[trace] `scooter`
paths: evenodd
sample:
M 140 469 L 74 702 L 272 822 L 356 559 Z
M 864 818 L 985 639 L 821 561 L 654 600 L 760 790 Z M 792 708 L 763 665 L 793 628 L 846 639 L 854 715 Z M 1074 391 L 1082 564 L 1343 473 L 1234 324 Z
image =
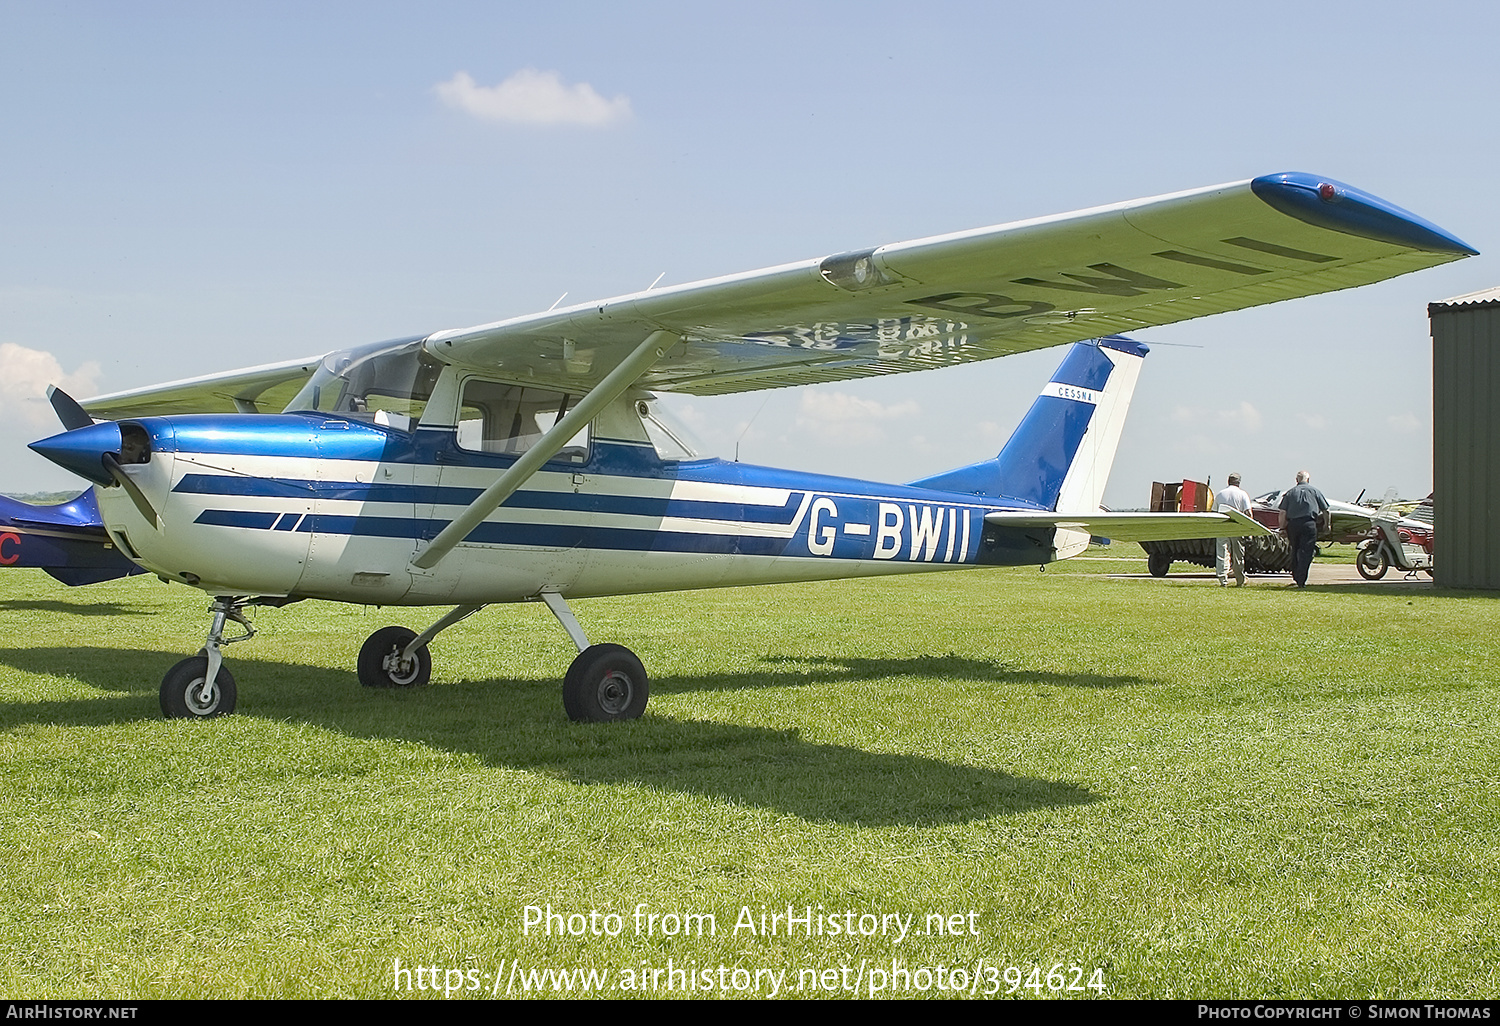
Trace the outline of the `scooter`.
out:
M 1396 511 L 1382 507 L 1372 519 L 1371 536 L 1360 544 L 1356 560 L 1357 571 L 1367 580 L 1380 580 L 1386 573 L 1388 568 L 1393 566 L 1406 572 L 1408 577 L 1414 577 L 1420 570 L 1433 576 L 1433 532 L 1431 526 L 1415 520 L 1401 517 Z

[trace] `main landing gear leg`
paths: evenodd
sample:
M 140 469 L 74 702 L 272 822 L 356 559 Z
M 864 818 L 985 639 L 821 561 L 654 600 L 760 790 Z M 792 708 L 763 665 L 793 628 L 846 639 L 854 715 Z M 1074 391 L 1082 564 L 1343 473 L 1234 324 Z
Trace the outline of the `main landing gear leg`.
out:
M 644 713 L 649 697 L 649 682 L 643 666 L 634 653 L 618 644 L 601 644 L 591 645 L 563 597 L 557 593 L 544 592 L 540 596 L 575 644 L 579 653 L 568 669 L 564 682 L 563 697 L 566 713 L 575 721 L 595 722 L 637 719 Z
M 180 661 L 164 676 L 160 690 L 160 706 L 166 718 L 192 718 L 205 719 L 232 713 L 238 700 L 234 678 L 223 664 L 222 646 L 252 638 L 257 632 L 244 616 L 245 599 L 220 595 L 209 609 L 213 614 L 212 624 L 203 649 L 195 656 Z M 224 637 L 224 627 L 229 620 L 239 624 L 246 632 L 236 637 Z

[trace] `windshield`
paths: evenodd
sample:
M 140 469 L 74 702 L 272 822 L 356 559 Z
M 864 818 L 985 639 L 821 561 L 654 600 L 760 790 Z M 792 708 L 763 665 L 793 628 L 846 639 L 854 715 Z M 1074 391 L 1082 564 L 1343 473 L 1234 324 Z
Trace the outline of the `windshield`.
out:
M 443 365 L 429 356 L 417 338 L 382 343 L 334 353 L 325 358 L 322 364 L 283 412 L 323 412 L 407 430 L 419 420 Z

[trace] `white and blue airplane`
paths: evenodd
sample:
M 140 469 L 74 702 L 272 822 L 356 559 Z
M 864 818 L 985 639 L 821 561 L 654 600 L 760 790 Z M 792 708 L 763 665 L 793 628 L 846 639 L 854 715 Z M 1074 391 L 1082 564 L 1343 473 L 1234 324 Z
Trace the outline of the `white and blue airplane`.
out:
M 640 717 L 650 686 L 640 659 L 619 644 L 591 644 L 569 608 L 570 598 L 990 566 L 1045 564 L 1083 551 L 1092 533 L 1133 540 L 1255 534 L 1265 530 L 1240 514 L 1104 513 L 1099 504 L 1146 347 L 1118 333 L 1373 282 L 1477 253 L 1450 233 L 1376 197 L 1326 178 L 1294 172 L 1067 214 L 867 249 L 295 361 L 97 397 L 80 404 L 54 390 L 53 403 L 68 430 L 31 447 L 96 486 L 69 507 L 0 507 L 0 561 L 42 566 L 72 584 L 143 570 L 212 595 L 212 625 L 202 651 L 171 668 L 160 687 L 165 716 L 209 718 L 233 711 L 237 692 L 222 647 L 253 635 L 243 610 L 311 598 L 366 604 L 452 606 L 424 632 L 389 626 L 370 635 L 357 659 L 364 686 L 415 686 L 430 679 L 429 646 L 441 631 L 492 603 L 543 601 L 579 648 L 562 687 L 566 713 L 579 721 Z M 996 458 L 900 486 L 700 458 L 656 403 L 657 391 L 712 395 L 954 365 L 1073 343 L 1012 437 Z

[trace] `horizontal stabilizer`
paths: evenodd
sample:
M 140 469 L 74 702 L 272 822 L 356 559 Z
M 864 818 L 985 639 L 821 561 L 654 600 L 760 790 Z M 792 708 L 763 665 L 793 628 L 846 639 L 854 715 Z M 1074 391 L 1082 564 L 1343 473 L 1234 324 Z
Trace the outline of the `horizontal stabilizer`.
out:
M 1075 513 L 992 512 L 985 515 L 986 523 L 1009 527 L 1047 527 L 1084 531 L 1094 535 L 1124 541 L 1149 541 L 1268 535 L 1274 533 L 1239 511 L 1227 510 L 1220 512 L 1174 513 L 1119 512 Z

